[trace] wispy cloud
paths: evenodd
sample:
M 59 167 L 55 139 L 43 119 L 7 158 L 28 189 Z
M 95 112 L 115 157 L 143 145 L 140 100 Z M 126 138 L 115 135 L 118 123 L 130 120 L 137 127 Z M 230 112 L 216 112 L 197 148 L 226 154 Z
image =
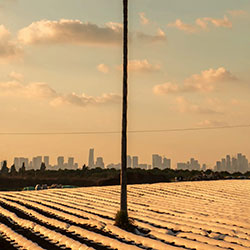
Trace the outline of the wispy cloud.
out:
M 208 30 L 210 24 L 211 25 L 215 27 L 232 28 L 232 23 L 226 15 L 221 19 L 219 19 L 208 17 L 198 18 L 196 19 L 194 24 L 189 24 L 184 22 L 180 19 L 177 19 L 175 22 L 171 23 L 168 24 L 168 27 L 173 27 L 178 29 L 187 33 L 195 33 L 199 32 L 203 30 Z
M 100 73 L 101 72 L 105 74 L 109 73 L 109 67 L 107 65 L 103 64 L 99 64 L 97 67 L 97 69 Z
M 147 73 L 155 72 L 160 71 L 161 67 L 159 64 L 153 64 L 149 63 L 147 59 L 143 59 L 145 60 L 130 60 L 128 64 L 128 67 L 130 71 L 144 72 Z
M 14 71 L 12 71 L 9 75 L 9 77 L 13 80 L 22 81 L 24 77 L 22 74 Z
M 146 14 L 143 12 L 138 13 L 139 15 L 141 24 L 142 24 L 144 25 L 149 24 L 149 20 L 150 19 L 146 18 Z
M 165 32 L 161 29 L 159 28 L 156 35 L 152 35 L 141 32 L 136 32 L 136 38 L 144 42 L 154 43 L 159 42 L 165 42 L 167 40 Z
M 193 33 L 197 31 L 197 27 L 196 27 L 193 25 L 188 24 L 183 22 L 181 19 L 177 19 L 175 22 L 171 23 L 168 24 L 168 27 L 173 27 L 186 32 L 189 33 Z
M 114 93 L 104 94 L 98 97 L 89 96 L 85 94 L 77 94 L 73 92 L 72 93 L 64 94 L 59 93 L 48 85 L 49 84 L 41 82 L 37 82 L 26 84 L 24 84 L 18 81 L 10 81 L 6 82 L 0 82 L 0 96 L 15 97 L 21 98 L 36 99 L 44 100 L 48 101 L 50 105 L 54 106 L 67 105 L 72 105 L 81 107 L 85 107 L 91 105 L 99 105 L 119 103 L 121 99 L 119 95 Z
M 95 24 L 88 22 L 84 23 L 79 20 L 62 19 L 58 21 L 43 20 L 35 22 L 24 28 L 19 31 L 18 37 L 19 41 L 25 44 L 60 44 L 65 43 L 69 44 L 90 45 L 115 45 L 120 44 L 122 37 L 122 26 L 116 23 L 108 23 L 104 26 L 99 26 Z
M 174 83 L 168 82 L 154 86 L 153 90 L 155 94 L 162 95 L 174 93 L 196 92 L 210 92 L 216 89 L 216 83 L 230 82 L 234 81 L 238 81 L 238 78 L 231 73 L 231 72 L 227 70 L 223 67 L 221 67 L 217 69 L 211 69 L 202 71 L 200 74 L 195 74 L 190 77 L 186 79 L 185 78 L 184 84 L 180 85 Z
M 204 21 L 207 21 L 211 23 L 215 26 L 217 27 L 232 28 L 232 22 L 228 19 L 229 18 L 225 15 L 223 19 L 217 19 L 209 17 L 203 18 Z
M 112 93 L 108 94 L 103 94 L 103 95 L 99 97 L 95 97 L 84 95 L 86 94 L 78 95 L 75 93 L 69 93 L 71 94 L 62 95 L 57 97 L 50 102 L 50 104 L 53 106 L 68 105 L 73 105 L 81 107 L 85 107 L 91 105 L 98 105 L 111 104 L 120 103 L 121 99 L 121 97 L 117 94 Z
M 4 25 L 0 25 L 0 58 L 6 59 L 7 58 L 11 58 L 19 56 L 22 52 L 22 51 L 19 45 L 12 39 L 11 34 L 6 28 Z

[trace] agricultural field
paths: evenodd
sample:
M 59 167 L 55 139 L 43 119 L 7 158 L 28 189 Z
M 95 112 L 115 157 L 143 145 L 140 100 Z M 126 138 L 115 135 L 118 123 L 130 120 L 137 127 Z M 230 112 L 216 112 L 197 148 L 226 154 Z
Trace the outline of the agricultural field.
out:
M 250 249 L 250 180 L 228 180 L 224 181 L 210 181 L 165 183 L 128 186 L 128 200 L 129 214 L 137 228 L 134 232 L 127 232 L 114 226 L 114 217 L 119 208 L 120 186 L 93 187 L 70 189 L 55 189 L 35 191 L 15 192 L 0 192 L 0 250 L 9 250 L 16 249 L 39 250 L 45 249 L 58 250 L 62 249 L 83 250 L 87 249 L 108 250 L 116 249 L 127 250 L 137 250 L 141 249 L 152 250 L 168 250 L 186 249 L 209 250 L 220 250 L 224 249 L 245 250 Z

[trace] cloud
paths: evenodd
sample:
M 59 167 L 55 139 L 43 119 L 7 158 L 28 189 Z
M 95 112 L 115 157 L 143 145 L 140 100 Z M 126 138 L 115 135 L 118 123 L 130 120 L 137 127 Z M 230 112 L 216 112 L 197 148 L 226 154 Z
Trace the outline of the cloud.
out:
M 148 62 L 149 61 L 145 59 L 143 60 L 130 60 L 128 64 L 128 67 L 130 71 L 141 72 L 150 73 L 160 71 L 161 68 L 160 65 L 156 64 L 152 64 Z
M 240 17 L 248 15 L 247 14 L 247 12 L 243 10 L 228 10 L 227 13 L 228 13 L 233 17 Z
M 195 27 L 195 31 L 198 31 L 198 28 L 205 30 L 208 28 L 208 22 L 203 19 L 205 18 L 201 19 L 203 18 L 197 18 L 195 22 L 198 27 Z
M 78 20 L 60 19 L 62 20 L 56 21 L 43 20 L 35 22 L 24 28 L 19 31 L 18 36 L 19 41 L 25 44 L 68 44 L 91 45 L 116 45 L 121 43 L 122 37 L 122 26 L 116 23 L 107 23 L 105 26 L 101 27 L 95 24 L 89 23 L 84 23 Z
M 142 32 L 136 32 L 136 38 L 144 42 L 154 43 L 159 42 L 165 42 L 167 40 L 165 32 L 161 29 L 160 28 L 157 30 L 157 34 L 155 35 L 146 34 Z
M 238 79 L 237 77 L 233 75 L 230 71 L 227 70 L 223 67 L 221 67 L 217 69 L 212 69 L 202 71 L 200 74 L 195 74 L 186 80 L 188 82 L 198 82 L 209 83 L 220 82 L 233 81 L 237 81 Z
M 9 77 L 13 80 L 22 81 L 24 77 L 23 76 L 23 75 L 17 72 L 13 71 L 9 74 Z
M 188 33 L 193 33 L 197 31 L 196 27 L 193 25 L 187 24 L 181 21 L 181 19 L 177 19 L 174 23 L 170 23 L 169 22 L 168 27 L 174 27 L 180 30 L 184 31 Z
M 216 19 L 208 17 L 209 18 L 204 18 L 203 20 L 211 22 L 214 26 L 219 27 L 232 28 L 232 22 L 228 19 L 229 18 L 225 15 L 223 19 Z
M 50 104 L 53 106 L 58 106 L 67 104 L 83 107 L 90 105 L 112 104 L 119 103 L 120 103 L 121 99 L 121 98 L 119 95 L 111 93 L 112 94 L 103 94 L 103 95 L 99 97 L 95 97 L 84 95 L 86 94 L 78 95 L 74 93 L 70 93 L 70 94 L 59 96 L 51 101 Z
M 175 99 L 176 105 L 176 109 L 181 113 L 192 113 L 208 115 L 214 115 L 223 114 L 220 107 L 214 107 L 210 106 L 207 104 L 202 106 L 197 104 L 195 104 L 189 101 L 182 96 L 180 96 Z
M 0 83 L 0 95 L 3 96 L 23 97 L 26 98 L 42 98 L 40 99 L 47 98 L 52 98 L 57 96 L 57 95 L 56 91 L 51 88 L 48 84 L 40 82 L 31 83 L 26 85 L 21 83 L 18 81 L 7 81 L 9 82 L 4 82 Z
M 145 25 L 148 24 L 149 24 L 149 19 L 147 18 L 146 17 L 144 12 L 137 13 L 139 14 L 141 24 Z
M 54 106 L 67 105 L 72 105 L 81 107 L 85 107 L 91 105 L 100 105 L 109 104 L 120 103 L 121 97 L 117 94 L 111 93 L 107 94 L 103 94 L 102 96 L 97 97 L 89 96 L 83 93 L 84 94 L 79 95 L 75 93 L 63 94 L 57 92 L 46 83 L 38 82 L 31 83 L 27 84 L 23 84 L 17 81 L 11 81 L 5 82 L 0 83 L 0 96 L 12 97 L 19 98 L 40 99 L 49 101 L 50 105 Z
M 109 67 L 107 65 L 103 64 L 99 64 L 97 67 L 97 69 L 100 73 L 101 72 L 105 74 L 109 73 Z
M 22 50 L 21 49 L 15 41 L 11 39 L 11 34 L 6 28 L 4 25 L 0 25 L 0 58 L 6 59 L 7 58 L 12 58 L 17 56 L 21 54 Z
M 223 67 L 221 67 L 217 69 L 211 69 L 202 71 L 200 74 L 195 74 L 185 80 L 183 85 L 173 84 L 175 83 L 168 82 L 154 86 L 153 91 L 154 93 L 158 95 L 162 95 L 174 93 L 196 92 L 209 92 L 214 91 L 216 87 L 216 83 L 230 82 L 234 81 L 238 81 L 238 78 L 234 76 L 231 72 L 227 70 Z
M 209 17 L 199 18 L 196 19 L 194 24 L 190 24 L 184 23 L 181 19 L 177 19 L 175 22 L 171 23 L 168 24 L 168 27 L 173 27 L 178 29 L 187 33 L 195 33 L 199 32 L 203 30 L 208 30 L 210 24 L 211 26 L 217 27 L 232 28 L 232 23 L 228 18 L 226 15 L 221 19 L 217 19 Z
M 154 86 L 153 91 L 154 93 L 158 95 L 162 95 L 172 93 L 176 93 L 181 92 L 180 89 L 180 87 L 176 84 L 174 84 L 170 82 L 165 82 L 167 83 L 161 84 Z

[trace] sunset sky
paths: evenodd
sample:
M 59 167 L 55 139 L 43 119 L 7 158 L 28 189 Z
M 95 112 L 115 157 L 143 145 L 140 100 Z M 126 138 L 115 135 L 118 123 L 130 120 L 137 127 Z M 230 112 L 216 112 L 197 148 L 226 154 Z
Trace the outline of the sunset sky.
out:
M 0 0 L 0 114 L 1 120 L 0 133 L 11 132 L 38 132 L 119 131 L 121 126 L 122 62 L 122 0 Z M 130 4 L 129 27 L 130 31 L 129 68 L 129 97 L 128 130 L 144 130 L 242 125 L 250 122 L 250 0 L 185 0 L 132 0 Z M 156 133 L 134 133 L 128 135 L 128 154 L 139 155 L 141 163 L 151 163 L 151 153 L 159 153 L 177 161 L 186 161 L 193 157 L 210 166 L 227 154 L 234 155 L 239 152 L 246 154 L 250 161 L 250 128 Z M 38 155 L 50 155 L 53 164 L 57 156 L 74 156 L 80 164 L 87 162 L 89 148 L 94 146 L 96 155 L 103 156 L 105 163 L 120 162 L 120 134 L 92 134 L 90 135 L 38 135 L 34 136 L 14 135 L 0 135 L 0 160 L 12 161 L 14 156 L 32 157 Z

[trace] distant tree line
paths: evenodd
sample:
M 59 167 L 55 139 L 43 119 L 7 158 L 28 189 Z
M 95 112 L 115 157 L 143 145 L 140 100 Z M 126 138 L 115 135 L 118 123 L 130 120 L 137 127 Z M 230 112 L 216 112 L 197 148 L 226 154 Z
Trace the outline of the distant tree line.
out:
M 0 170 L 0 190 L 20 190 L 25 187 L 30 186 L 34 186 L 37 184 L 45 184 L 50 185 L 54 184 L 73 185 L 80 186 L 78 187 L 91 186 L 116 185 L 120 184 L 120 170 L 112 169 L 106 169 L 96 168 L 90 169 L 84 164 L 81 169 L 73 170 L 47 170 L 45 164 L 42 162 L 40 169 L 36 170 L 33 169 L 29 170 L 26 169 L 24 164 L 17 170 L 13 164 L 9 169 L 5 160 Z M 243 174 L 238 172 L 231 174 L 227 172 L 215 172 L 211 170 L 203 171 L 196 171 L 167 169 L 161 170 L 157 168 L 146 170 L 138 168 L 133 169 L 131 168 L 127 168 L 128 184 L 158 183 L 159 182 L 184 181 L 213 180 L 221 179 L 244 178 L 250 178 L 250 172 Z

